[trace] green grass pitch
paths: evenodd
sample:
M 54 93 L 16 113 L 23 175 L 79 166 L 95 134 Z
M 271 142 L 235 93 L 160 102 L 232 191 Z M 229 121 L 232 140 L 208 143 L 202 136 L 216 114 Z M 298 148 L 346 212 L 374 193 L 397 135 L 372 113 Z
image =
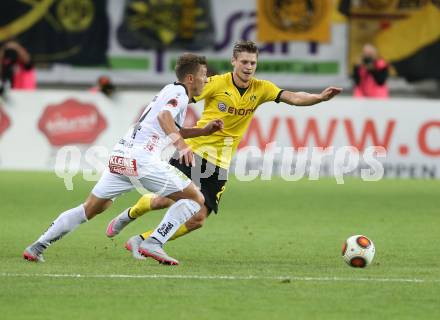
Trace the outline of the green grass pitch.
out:
M 120 197 L 110 209 L 52 246 L 45 253 L 46 263 L 36 264 L 22 260 L 22 250 L 37 238 L 60 212 L 77 205 L 84 200 L 94 184 L 79 178 L 74 181 L 74 191 L 66 191 L 63 182 L 52 173 L 4 172 L 0 173 L 1 218 L 0 229 L 0 319 L 289 319 L 440 319 L 440 181 L 392 180 L 371 183 L 349 178 L 343 186 L 333 180 L 286 182 L 282 180 L 243 182 L 232 179 L 228 184 L 222 200 L 220 214 L 209 218 L 203 229 L 167 244 L 166 251 L 181 261 L 180 267 L 159 266 L 154 260 L 135 261 L 122 246 L 129 236 L 154 227 L 162 217 L 164 211 L 150 213 L 133 223 L 113 241 L 105 237 L 105 229 L 110 219 L 137 199 L 138 194 L 134 192 Z M 366 234 L 376 243 L 376 258 L 367 269 L 354 269 L 347 266 L 341 258 L 342 242 L 351 234 Z

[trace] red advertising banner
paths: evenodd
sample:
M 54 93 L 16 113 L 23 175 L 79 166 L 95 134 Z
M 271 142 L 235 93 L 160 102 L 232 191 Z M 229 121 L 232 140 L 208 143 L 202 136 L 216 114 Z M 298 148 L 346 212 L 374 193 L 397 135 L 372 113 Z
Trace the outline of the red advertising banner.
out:
M 44 111 L 38 123 L 38 127 L 46 136 L 50 143 L 54 146 L 61 146 L 69 144 L 90 144 L 94 142 L 100 134 L 107 126 L 105 119 L 93 104 L 85 104 L 73 99 L 69 99 L 57 105 L 49 105 Z

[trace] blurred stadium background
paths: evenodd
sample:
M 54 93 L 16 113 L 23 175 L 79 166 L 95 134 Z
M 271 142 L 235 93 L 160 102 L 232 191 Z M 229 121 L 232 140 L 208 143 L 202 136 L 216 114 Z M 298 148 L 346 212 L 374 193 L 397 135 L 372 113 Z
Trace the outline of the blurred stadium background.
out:
M 1 0 L 0 5 L 0 44 L 13 40 L 21 44 L 31 56 L 36 78 L 36 89 L 14 89 L 3 77 L 0 104 L 0 178 L 2 205 L 0 282 L 8 289 L 0 293 L 0 304 L 7 319 L 98 317 L 141 318 L 149 309 L 137 301 L 134 309 L 119 303 L 127 295 L 141 295 L 153 285 L 162 290 L 149 307 L 158 313 L 167 308 L 174 318 L 289 318 L 296 312 L 300 318 L 346 318 L 354 313 L 360 318 L 439 319 L 439 246 L 440 107 L 440 0 L 311 0 L 307 1 L 239 0 Z M 115 210 L 56 248 L 47 266 L 24 266 L 20 256 L 22 250 L 57 214 L 85 197 L 105 164 L 106 158 L 114 143 L 136 119 L 161 86 L 175 80 L 173 68 L 176 57 L 183 52 L 193 51 L 207 56 L 212 72 L 224 73 L 231 70 L 230 59 L 234 42 L 241 39 L 256 40 L 260 48 L 257 78 L 271 80 L 281 88 L 299 91 L 317 92 L 329 85 L 344 87 L 343 96 L 313 108 L 297 109 L 271 102 L 259 108 L 240 147 L 257 146 L 262 152 L 272 141 L 295 152 L 302 147 L 355 146 L 361 153 L 372 145 L 384 147 L 388 155 L 378 160 L 383 164 L 385 181 L 367 183 L 358 178 L 365 164 L 362 160 L 347 173 L 349 184 L 337 189 L 335 180 L 285 182 L 276 177 L 271 181 L 237 182 L 233 177 L 223 199 L 224 210 L 207 228 L 176 243 L 175 251 L 182 253 L 183 266 L 173 270 L 133 265 L 122 248 L 124 238 L 116 241 L 117 249 L 108 248 L 103 229 L 108 218 L 138 197 L 134 193 L 120 202 Z M 374 44 L 383 58 L 390 64 L 390 99 L 354 98 L 352 72 L 365 42 Z M 378 262 L 362 273 L 356 273 L 341 264 L 339 245 L 350 233 L 371 234 L 379 253 Z M 182 278 L 118 282 L 114 287 L 97 279 L 76 283 L 74 279 L 38 278 L 37 274 L 65 274 L 179 274 Z M 204 104 L 190 106 L 186 122 L 190 126 L 197 121 Z M 247 159 L 246 170 L 262 169 L 264 159 L 255 155 Z M 277 177 L 285 159 L 276 153 L 272 174 Z M 320 176 L 331 176 L 333 158 L 321 165 Z M 207 280 L 191 280 L 192 276 L 215 274 L 220 279 L 214 284 Z M 109 300 L 98 298 L 105 310 L 98 309 L 86 297 L 107 296 Z M 220 282 L 222 275 L 237 275 L 237 282 Z M 198 313 L 183 312 L 192 302 L 197 304 Z M 262 205 L 257 205 L 248 190 L 262 199 Z M 326 276 L 343 280 L 324 284 Z M 239 278 L 256 274 L 256 282 Z M 219 263 L 213 247 L 223 252 Z M 77 297 L 82 304 L 88 307 L 76 307 L 73 301 Z M 275 241 L 279 236 L 287 238 L 288 244 Z M 65 191 L 74 176 L 73 191 Z M 138 232 L 144 230 L 140 224 L 130 230 Z M 393 240 L 399 242 L 403 249 L 396 250 Z M 82 251 L 91 245 L 95 254 Z M 2 70 L 12 67 L 2 60 Z M 357 284 L 353 279 L 373 279 Z M 310 276 L 312 285 L 303 280 Z M 189 249 L 199 250 L 200 256 Z
M 13 90 L 5 79 L 0 112 L 0 169 L 52 170 L 58 150 L 66 145 L 76 145 L 83 151 L 96 144 L 111 148 L 115 140 L 137 117 L 159 87 L 174 80 L 173 66 L 176 56 L 185 51 L 195 51 L 208 57 L 213 73 L 231 71 L 230 58 L 234 42 L 240 39 L 258 40 L 261 50 L 257 77 L 270 80 L 285 89 L 316 92 L 329 85 L 343 86 L 345 96 L 319 108 L 291 110 L 285 106 L 271 105 L 259 109 L 240 148 L 255 144 L 263 149 L 268 142 L 276 141 L 280 146 L 298 148 L 304 146 L 355 146 L 361 151 L 371 145 L 380 145 L 386 148 L 389 156 L 384 160 L 386 176 L 429 178 L 439 178 L 440 132 L 438 104 L 440 76 L 440 15 L 438 1 L 228 1 L 171 0 L 157 1 L 90 1 L 15 1 L 5 0 L 0 3 L 1 15 L 0 41 L 16 40 L 28 51 L 35 66 L 36 90 Z M 391 65 L 389 83 L 391 100 L 352 99 L 352 71 L 365 43 L 373 43 L 383 58 Z M 188 124 L 194 123 L 201 111 L 202 105 L 190 108 Z M 249 167 L 258 166 L 258 159 L 249 160 Z M 31 161 L 23 152 L 34 154 Z

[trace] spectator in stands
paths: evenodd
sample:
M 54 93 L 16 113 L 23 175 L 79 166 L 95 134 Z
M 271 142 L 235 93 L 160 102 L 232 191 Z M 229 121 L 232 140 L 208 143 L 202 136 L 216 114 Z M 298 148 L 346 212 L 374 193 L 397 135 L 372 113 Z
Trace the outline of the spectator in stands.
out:
M 6 88 L 30 90 L 34 90 L 36 87 L 36 76 L 33 62 L 30 55 L 27 50 L 16 41 L 8 41 L 2 45 L 0 49 L 0 94 L 3 94 Z
M 89 90 L 92 92 L 100 92 L 107 96 L 107 97 L 111 97 L 114 92 L 116 88 L 109 77 L 107 76 L 100 76 L 97 81 L 96 85 Z
M 354 68 L 353 73 L 353 77 L 355 84 L 353 96 L 356 97 L 381 98 L 389 98 L 389 91 L 386 83 L 388 76 L 388 71 L 389 67 L 385 60 L 379 57 L 376 48 L 370 44 L 366 44 L 363 48 L 361 57 L 359 63 Z

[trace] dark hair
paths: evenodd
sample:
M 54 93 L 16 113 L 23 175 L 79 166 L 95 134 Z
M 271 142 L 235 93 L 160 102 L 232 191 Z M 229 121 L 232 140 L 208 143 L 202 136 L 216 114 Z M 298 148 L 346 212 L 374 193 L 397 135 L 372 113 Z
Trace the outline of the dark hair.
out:
M 103 93 L 107 96 L 111 96 L 114 92 L 116 89 L 115 85 L 114 85 L 109 77 L 103 75 L 98 78 L 98 85 L 99 91 Z
M 190 53 L 186 53 L 178 57 L 176 64 L 175 71 L 177 78 L 179 81 L 183 81 L 186 75 L 188 74 L 192 74 L 194 75 L 199 69 L 201 64 L 202 65 L 207 65 L 206 57 L 202 56 L 200 56 Z
M 237 58 L 239 53 L 243 52 L 254 53 L 258 56 L 259 50 L 255 42 L 248 40 L 240 40 L 234 44 L 233 51 L 233 57 L 236 58 Z
M 8 60 L 6 61 L 10 64 L 13 64 L 17 62 L 18 60 L 18 54 L 16 50 L 8 48 L 4 52 L 4 60 Z

